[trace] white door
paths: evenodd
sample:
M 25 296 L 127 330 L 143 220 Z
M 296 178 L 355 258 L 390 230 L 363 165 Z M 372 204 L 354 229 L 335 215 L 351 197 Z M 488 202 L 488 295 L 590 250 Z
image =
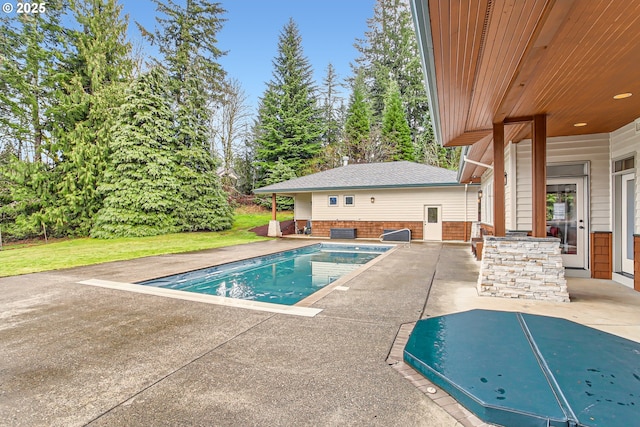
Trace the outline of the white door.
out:
M 424 219 L 423 236 L 423 240 L 428 241 L 442 241 L 442 210 L 440 205 L 432 205 L 430 206 L 424 206 Z
M 556 178 L 547 180 L 547 219 L 546 224 L 547 236 L 560 238 L 560 245 L 564 266 L 572 268 L 585 268 L 587 256 L 586 244 L 588 235 L 584 189 L 584 178 Z
M 633 174 L 621 175 L 621 246 L 622 271 L 630 274 L 634 274 L 634 256 L 633 239 L 635 220 L 634 214 L 635 200 L 635 180 Z

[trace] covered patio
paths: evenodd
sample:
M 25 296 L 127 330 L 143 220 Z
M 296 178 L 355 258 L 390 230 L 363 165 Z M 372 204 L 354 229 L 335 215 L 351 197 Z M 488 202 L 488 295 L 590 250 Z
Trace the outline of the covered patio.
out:
M 464 147 L 458 178 L 461 183 L 482 183 L 483 226 L 489 229 L 497 246 L 510 245 L 519 258 L 525 257 L 531 245 L 553 245 L 551 264 L 559 264 L 555 271 L 548 270 L 553 284 L 563 288 L 564 273 L 585 277 L 617 279 L 640 291 L 640 243 L 638 235 L 638 160 L 637 135 L 640 128 L 640 82 L 636 65 L 640 62 L 640 24 L 640 1 L 621 2 L 612 0 L 520 1 L 482 1 L 411 0 L 427 83 L 436 138 L 445 147 Z M 629 205 L 628 214 L 622 213 L 619 177 L 624 171 L 628 176 L 630 194 L 622 201 Z M 502 296 L 509 292 L 486 283 L 479 285 L 479 291 Z M 483 268 L 489 270 L 506 260 L 499 255 L 483 259 Z M 560 234 L 553 221 L 567 225 L 568 233 Z M 585 208 L 574 208 L 577 193 L 584 201 Z M 516 231 L 527 237 L 512 238 L 510 231 Z M 617 163 L 628 160 L 630 165 L 618 167 Z M 567 180 L 578 183 L 573 187 L 564 184 Z M 537 281 L 546 287 L 545 277 Z M 525 270 L 523 265 L 509 271 Z M 602 162 L 604 152 L 608 161 Z

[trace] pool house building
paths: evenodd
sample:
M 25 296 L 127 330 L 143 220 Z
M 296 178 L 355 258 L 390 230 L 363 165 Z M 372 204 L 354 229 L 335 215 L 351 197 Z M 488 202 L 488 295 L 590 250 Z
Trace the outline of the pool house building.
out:
M 479 184 L 458 183 L 456 171 L 405 161 L 362 164 L 347 164 L 343 166 L 256 189 L 255 194 L 271 194 L 274 200 L 277 195 L 294 197 L 294 217 L 297 231 L 317 237 L 376 238 L 391 231 L 409 229 L 411 240 L 439 241 L 446 240 L 457 240 L 466 241 L 470 239 L 472 223 L 478 219 L 478 208 L 477 195 Z

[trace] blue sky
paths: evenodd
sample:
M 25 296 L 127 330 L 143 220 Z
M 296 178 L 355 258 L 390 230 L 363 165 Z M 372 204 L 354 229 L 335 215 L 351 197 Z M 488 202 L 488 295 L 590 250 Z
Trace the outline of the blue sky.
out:
M 281 31 L 290 18 L 294 19 L 300 31 L 304 53 L 313 67 L 316 82 L 320 84 L 330 62 L 334 65 L 340 79 L 351 75 L 350 64 L 360 55 L 353 46 L 357 38 L 363 38 L 367 27 L 367 20 L 373 16 L 375 0 L 221 0 L 221 4 L 227 11 L 225 24 L 218 36 L 218 47 L 229 53 L 219 60 L 230 77 L 238 79 L 247 95 L 249 104 L 253 109 L 265 89 L 265 83 L 271 79 L 273 70 L 272 61 L 277 54 L 277 43 Z M 134 21 L 140 22 L 147 30 L 155 27 L 155 5 L 149 0 L 122 0 L 125 13 L 129 14 L 131 22 L 129 32 L 134 44 L 142 39 Z

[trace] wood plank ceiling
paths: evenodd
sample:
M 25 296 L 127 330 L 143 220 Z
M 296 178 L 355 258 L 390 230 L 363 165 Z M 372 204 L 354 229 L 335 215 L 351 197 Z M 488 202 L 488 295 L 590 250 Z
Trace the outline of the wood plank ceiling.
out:
M 492 124 L 511 118 L 547 114 L 547 133 L 549 137 L 585 134 L 608 133 L 640 117 L 640 0 L 428 0 L 433 47 L 442 142 L 446 146 L 472 145 L 468 158 L 488 164 L 492 163 Z M 506 126 L 505 139 L 517 142 L 530 136 L 529 127 L 519 124 Z M 464 182 L 481 174 L 484 168 L 467 163 L 460 178 Z M 616 101 L 613 95 L 629 92 L 634 96 Z M 576 128 L 575 123 L 588 123 Z

